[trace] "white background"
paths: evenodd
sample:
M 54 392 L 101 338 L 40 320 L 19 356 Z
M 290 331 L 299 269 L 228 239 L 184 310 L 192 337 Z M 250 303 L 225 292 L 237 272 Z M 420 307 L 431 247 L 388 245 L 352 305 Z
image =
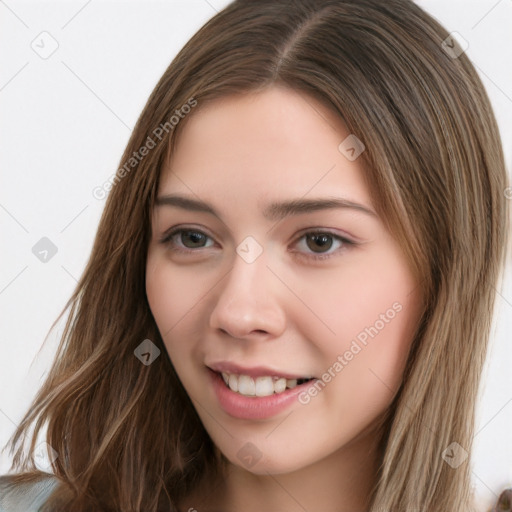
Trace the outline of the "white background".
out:
M 103 184 L 116 170 L 134 124 L 154 86 L 182 45 L 212 16 L 229 2 L 219 0 L 155 1 L 118 1 L 92 0 L 56 2 L 0 0 L 0 148 L 2 185 L 0 192 L 1 257 L 0 284 L 1 337 L 0 342 L 0 444 L 2 448 L 23 415 L 49 367 L 63 325 L 62 321 L 43 347 L 42 343 L 49 329 L 69 298 L 87 262 L 104 203 L 92 196 L 92 189 Z M 512 348 L 509 337 L 512 331 L 512 290 L 509 265 L 505 285 L 499 292 L 490 352 L 482 386 L 473 456 L 473 478 L 482 511 L 490 507 L 503 487 L 512 485 Z M 512 160 L 512 0 L 489 0 L 469 1 L 423 0 L 416 2 L 435 17 L 450 31 L 455 31 L 469 43 L 466 53 L 475 65 L 489 93 L 500 126 L 509 172 Z M 45 264 L 35 257 L 31 248 L 44 236 L 56 245 L 58 252 Z M 58 44 L 56 51 L 44 60 L 30 46 L 44 43 L 45 51 Z M 0 457 L 0 475 L 8 472 L 11 458 L 6 450 Z

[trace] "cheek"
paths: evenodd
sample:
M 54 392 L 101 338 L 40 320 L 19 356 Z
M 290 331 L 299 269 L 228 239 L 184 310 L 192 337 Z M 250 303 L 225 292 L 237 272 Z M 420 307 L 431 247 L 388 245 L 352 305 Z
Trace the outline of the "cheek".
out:
M 323 321 L 331 331 L 330 335 L 321 323 L 303 321 L 299 327 L 315 344 L 322 360 L 324 373 L 321 377 L 326 386 L 319 385 L 319 393 L 340 421 L 346 421 L 346 412 L 350 411 L 361 422 L 369 422 L 389 406 L 400 385 L 404 369 L 421 312 L 420 290 L 404 262 L 394 251 L 388 251 L 363 258 L 349 268 L 341 267 L 327 278 L 316 281 L 309 294 L 311 309 L 318 311 Z
M 173 295 L 173 287 L 171 287 L 171 276 L 165 272 L 165 265 L 161 264 L 154 258 L 148 257 L 146 273 L 146 293 L 149 305 L 153 316 L 161 334 L 165 338 L 164 333 L 171 329 L 173 325 L 175 306 Z
M 388 406 L 399 388 L 403 376 L 403 372 L 415 332 L 417 314 L 418 310 L 415 304 L 409 302 L 404 304 L 400 304 L 400 308 L 388 310 L 388 314 L 383 316 L 386 320 L 379 320 L 370 322 L 354 336 L 343 339 L 341 350 L 333 351 L 330 359 L 339 363 L 333 370 L 338 370 L 331 399 L 337 400 L 341 397 L 349 403 L 349 410 L 362 410 L 378 412 Z
M 197 310 L 205 291 L 201 285 L 201 279 L 187 271 L 169 264 L 165 257 L 159 254 L 148 257 L 146 276 L 146 292 L 150 308 L 164 340 L 173 335 L 188 319 Z
M 417 312 L 412 303 L 408 303 L 378 332 L 369 329 L 364 343 L 359 340 L 365 337 L 338 336 L 338 342 L 323 345 L 324 374 L 319 376 L 321 380 L 318 386 L 318 391 L 309 396 L 301 396 L 300 400 L 304 407 L 298 416 L 303 434 L 312 436 L 318 432 L 323 432 L 326 437 L 317 441 L 318 445 L 317 450 L 323 454 L 336 449 L 370 428 L 375 428 L 377 419 L 387 411 L 399 389 L 415 326 L 413 320 Z M 357 325 L 350 328 L 354 332 L 361 328 Z M 349 325 L 349 321 L 345 319 L 345 325 Z
M 193 339 L 192 333 L 184 331 L 194 325 L 197 329 L 198 322 L 191 322 L 190 319 L 197 309 L 204 291 L 193 285 L 194 281 L 187 273 L 173 267 L 163 258 L 149 256 L 146 273 L 146 293 L 151 311 L 170 357 L 179 375 L 182 367 L 190 358 L 186 356 L 195 348 L 189 343 L 179 343 L 178 340 Z
M 419 289 L 411 273 L 399 254 L 385 246 L 381 251 L 355 253 L 346 263 L 325 271 L 317 271 L 306 276 L 290 276 L 293 282 L 300 283 L 297 287 L 298 295 L 304 299 L 311 314 L 303 311 L 300 328 L 318 347 L 322 353 L 335 356 L 349 349 L 353 340 L 359 340 L 361 347 L 375 339 L 380 339 L 380 346 L 386 345 L 390 351 L 396 346 L 408 342 L 420 311 L 418 299 Z

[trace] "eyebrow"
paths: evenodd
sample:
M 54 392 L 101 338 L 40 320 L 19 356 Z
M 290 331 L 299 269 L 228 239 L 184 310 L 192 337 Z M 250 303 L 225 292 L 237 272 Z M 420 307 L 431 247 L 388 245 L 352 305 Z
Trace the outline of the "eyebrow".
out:
M 263 217 L 271 221 L 277 221 L 291 215 L 296 215 L 338 208 L 355 210 L 377 218 L 376 213 L 368 207 L 344 198 L 332 197 L 333 198 L 294 199 L 281 202 L 274 202 L 267 205 L 263 211 Z M 221 218 L 213 206 L 206 202 L 189 197 L 172 194 L 158 197 L 155 204 L 157 206 L 173 206 L 192 211 L 209 213 L 219 218 Z

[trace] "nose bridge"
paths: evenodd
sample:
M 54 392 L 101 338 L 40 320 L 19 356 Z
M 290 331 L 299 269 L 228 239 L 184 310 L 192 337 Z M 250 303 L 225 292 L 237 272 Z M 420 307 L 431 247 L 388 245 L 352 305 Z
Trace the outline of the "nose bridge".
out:
M 267 254 L 262 250 L 256 255 L 250 241 L 248 246 L 242 242 L 237 248 L 237 253 L 234 258 L 232 268 L 225 277 L 216 303 L 211 314 L 210 323 L 211 327 L 226 331 L 235 337 L 242 337 L 254 331 L 265 331 L 277 335 L 284 325 L 284 316 L 279 299 L 276 294 L 278 284 L 274 275 L 267 267 Z
M 268 274 L 270 273 L 267 267 L 267 261 L 266 254 L 262 254 L 255 258 L 245 259 L 244 255 L 240 256 L 240 245 L 237 249 L 237 253 L 234 259 L 232 268 L 227 277 L 228 281 L 223 293 L 229 297 L 231 294 L 233 299 L 244 301 L 255 302 L 259 300 L 258 294 L 268 285 Z

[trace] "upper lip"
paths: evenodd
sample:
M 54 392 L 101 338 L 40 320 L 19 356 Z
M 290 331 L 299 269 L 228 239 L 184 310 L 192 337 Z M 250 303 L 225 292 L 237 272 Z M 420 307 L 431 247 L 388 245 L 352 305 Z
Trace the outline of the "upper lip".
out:
M 215 362 L 207 364 L 207 367 L 216 372 L 243 375 L 247 375 L 254 378 L 264 376 L 273 376 L 291 379 L 311 378 L 312 376 L 308 374 L 298 374 L 263 366 L 257 366 L 247 367 L 226 361 Z

